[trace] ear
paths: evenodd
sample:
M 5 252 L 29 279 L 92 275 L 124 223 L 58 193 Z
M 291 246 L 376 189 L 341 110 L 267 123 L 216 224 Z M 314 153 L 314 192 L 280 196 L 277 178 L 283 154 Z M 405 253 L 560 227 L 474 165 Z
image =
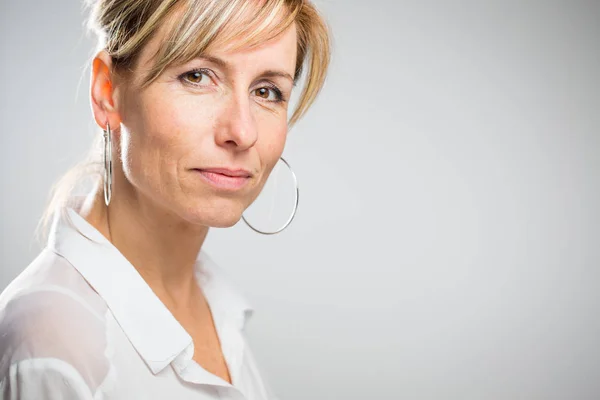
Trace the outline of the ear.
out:
M 102 50 L 94 57 L 92 65 L 91 86 L 90 90 L 92 111 L 96 122 L 101 129 L 106 129 L 106 122 L 110 124 L 111 130 L 117 130 L 121 123 L 121 117 L 117 110 L 116 103 L 117 98 L 114 83 L 114 76 L 112 70 L 112 60 L 110 56 L 106 51 Z

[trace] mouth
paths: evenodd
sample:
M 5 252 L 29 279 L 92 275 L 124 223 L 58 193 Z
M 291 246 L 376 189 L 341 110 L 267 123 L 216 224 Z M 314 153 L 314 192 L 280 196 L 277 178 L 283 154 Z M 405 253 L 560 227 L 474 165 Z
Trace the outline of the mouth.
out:
M 213 187 L 219 190 L 230 191 L 234 191 L 242 189 L 251 179 L 252 175 L 249 171 L 242 169 L 207 168 L 205 169 L 194 169 L 204 181 Z

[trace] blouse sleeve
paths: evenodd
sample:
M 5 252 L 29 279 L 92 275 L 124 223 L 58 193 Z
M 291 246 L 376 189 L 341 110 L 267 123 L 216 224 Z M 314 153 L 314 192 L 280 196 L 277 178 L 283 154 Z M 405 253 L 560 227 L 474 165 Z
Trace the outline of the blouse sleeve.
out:
M 25 360 L 12 364 L 7 373 L 0 382 L 0 400 L 94 400 L 90 389 L 81 376 L 73 366 L 59 359 L 53 358 L 38 358 Z
M 40 289 L 28 291 L 12 297 L 0 309 L 0 400 L 77 400 L 94 399 L 96 393 L 106 377 L 109 370 L 109 363 L 105 355 L 106 345 L 104 325 L 101 316 L 97 315 L 79 299 L 76 294 L 53 287 L 45 287 Z

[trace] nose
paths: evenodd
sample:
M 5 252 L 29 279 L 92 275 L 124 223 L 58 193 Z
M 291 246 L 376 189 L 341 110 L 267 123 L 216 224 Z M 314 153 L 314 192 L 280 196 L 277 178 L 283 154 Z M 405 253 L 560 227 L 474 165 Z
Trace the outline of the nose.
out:
M 219 125 L 216 132 L 215 139 L 218 145 L 236 151 L 243 151 L 252 147 L 257 141 L 258 134 L 255 120 L 250 108 L 250 100 L 246 92 L 245 96 L 231 96 L 228 100 L 227 105 L 223 107 Z

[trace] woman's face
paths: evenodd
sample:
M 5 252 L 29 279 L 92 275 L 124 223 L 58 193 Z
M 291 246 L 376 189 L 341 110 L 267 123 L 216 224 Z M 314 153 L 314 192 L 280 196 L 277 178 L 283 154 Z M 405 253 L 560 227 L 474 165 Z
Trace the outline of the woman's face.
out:
M 185 64 L 170 67 L 148 86 L 142 89 L 143 77 L 153 63 L 152 57 L 160 42 L 160 35 L 150 41 L 140 55 L 133 72 L 116 91 L 117 108 L 122 122 L 118 138 L 124 175 L 138 197 L 149 199 L 191 223 L 218 227 L 231 226 L 239 220 L 242 213 L 257 197 L 283 150 L 286 138 L 288 101 L 292 92 L 296 58 L 296 29 L 294 24 L 276 38 L 256 48 L 232 51 L 210 51 L 203 57 L 195 59 Z

